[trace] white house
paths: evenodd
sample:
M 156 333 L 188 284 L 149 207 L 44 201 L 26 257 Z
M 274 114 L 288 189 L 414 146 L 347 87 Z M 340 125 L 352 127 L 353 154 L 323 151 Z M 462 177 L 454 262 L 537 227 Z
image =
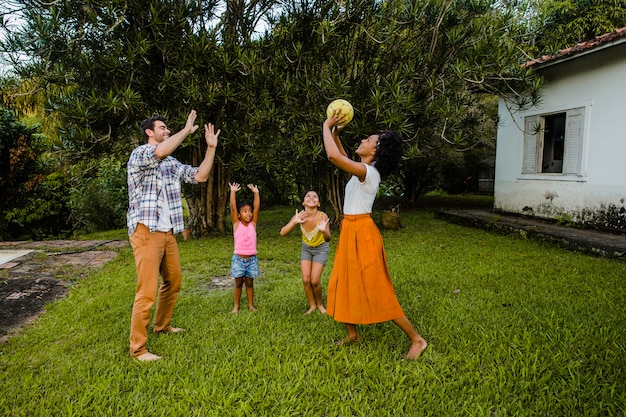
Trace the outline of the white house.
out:
M 511 112 L 502 97 L 499 103 L 499 123 L 497 137 L 494 191 L 494 210 L 516 213 L 626 231 L 626 27 L 618 30 L 551 55 L 536 59 L 525 64 L 544 77 L 545 85 L 540 105 L 521 112 Z

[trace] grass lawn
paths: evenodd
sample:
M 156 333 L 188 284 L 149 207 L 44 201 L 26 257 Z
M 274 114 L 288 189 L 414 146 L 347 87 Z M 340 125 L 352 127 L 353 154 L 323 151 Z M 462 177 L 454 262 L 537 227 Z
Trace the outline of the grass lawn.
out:
M 304 315 L 307 305 L 300 280 L 298 232 L 281 239 L 278 231 L 293 213 L 293 207 L 262 210 L 259 223 L 259 256 L 262 273 L 255 286 L 257 313 L 248 312 L 243 294 L 241 313 L 232 316 L 232 287 L 222 290 L 211 289 L 211 279 L 228 276 L 233 243 L 231 235 L 180 242 L 184 282 L 172 324 L 189 329 L 184 334 L 150 335 L 149 349 L 164 359 L 142 364 L 128 357 L 128 336 L 135 281 L 134 261 L 130 248 L 120 249 L 119 257 L 74 283 L 68 297 L 49 305 L 43 316 L 0 347 L 0 416 L 471 416 L 626 416 L 626 263 L 579 254 L 518 237 L 508 237 L 435 220 L 431 211 L 402 212 L 402 230 L 382 232 L 399 300 L 410 320 L 431 345 L 417 362 L 402 360 L 410 343 L 392 322 L 360 327 L 363 343 L 335 348 L 331 342 L 346 335 L 342 325 L 321 314 Z M 333 260 L 332 254 L 322 279 L 326 285 Z M 333 229 L 332 253 L 339 232 Z

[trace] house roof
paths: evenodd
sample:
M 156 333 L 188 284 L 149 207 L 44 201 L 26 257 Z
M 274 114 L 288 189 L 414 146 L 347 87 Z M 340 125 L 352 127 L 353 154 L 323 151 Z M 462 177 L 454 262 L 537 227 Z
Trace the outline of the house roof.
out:
M 626 26 L 612 32 L 595 37 L 594 39 L 578 43 L 574 46 L 560 50 L 555 54 L 551 55 L 547 55 L 528 61 L 522 65 L 525 67 L 533 67 L 537 69 L 553 65 L 601 50 L 608 48 L 612 46 L 626 42 Z

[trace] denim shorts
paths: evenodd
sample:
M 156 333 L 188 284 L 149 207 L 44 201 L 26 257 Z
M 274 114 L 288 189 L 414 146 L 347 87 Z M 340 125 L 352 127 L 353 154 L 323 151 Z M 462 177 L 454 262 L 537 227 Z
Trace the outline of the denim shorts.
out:
M 258 259 L 256 255 L 253 255 L 247 258 L 243 258 L 237 255 L 233 254 L 231 261 L 231 278 L 240 278 L 244 277 L 249 278 L 256 278 L 259 276 Z
M 325 265 L 328 257 L 329 247 L 329 242 L 325 242 L 315 247 L 309 246 L 303 242 L 302 245 L 301 257 L 301 261 L 304 260 L 315 262 L 320 264 Z

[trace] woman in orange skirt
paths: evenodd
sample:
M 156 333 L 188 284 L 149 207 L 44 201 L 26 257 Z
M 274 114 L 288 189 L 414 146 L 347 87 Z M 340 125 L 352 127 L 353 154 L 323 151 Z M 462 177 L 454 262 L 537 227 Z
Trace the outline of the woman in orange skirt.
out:
M 336 343 L 341 344 L 359 342 L 360 338 L 357 329 L 357 324 L 369 324 L 392 321 L 410 338 L 411 346 L 406 356 L 407 359 L 417 359 L 427 346 L 427 342 L 418 334 L 404 313 L 398 301 L 389 275 L 385 253 L 381 235 L 371 216 L 372 207 L 382 177 L 387 175 L 397 167 L 402 156 L 402 140 L 399 134 L 393 131 L 387 131 L 369 136 L 361 141 L 356 151 L 361 161 L 354 161 L 348 157 L 341 143 L 339 136 L 344 120 L 337 112 L 327 119 L 323 125 L 324 145 L 328 159 L 338 168 L 352 175 L 346 186 L 341 230 L 328 287 L 327 313 L 337 321 L 345 324 L 349 336 Z

